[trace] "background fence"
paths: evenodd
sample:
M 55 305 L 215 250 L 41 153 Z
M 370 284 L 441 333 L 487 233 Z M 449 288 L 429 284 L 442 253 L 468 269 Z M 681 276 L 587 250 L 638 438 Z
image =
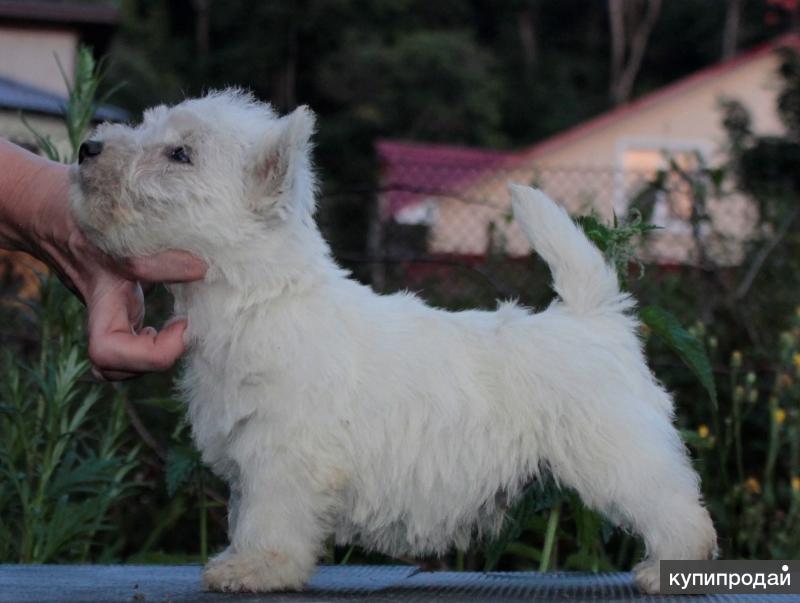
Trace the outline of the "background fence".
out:
M 529 305 L 539 306 L 552 296 L 546 286 L 547 270 L 530 251 L 529 243 L 513 219 L 507 187 L 509 181 L 538 186 L 575 216 L 593 214 L 605 223 L 641 218 L 660 227 L 646 240 L 639 241 L 637 256 L 656 273 L 696 268 L 725 269 L 740 262 L 749 237 L 754 233 L 756 219 L 754 203 L 733 188 L 722 186 L 704 200 L 702 216 L 697 208 L 696 191 L 681 180 L 661 172 L 630 171 L 577 167 L 499 167 L 488 171 L 454 164 L 396 163 L 383 165 L 378 190 L 361 196 L 361 203 L 371 208 L 366 229 L 366 243 L 360 251 L 347 250 L 334 244 L 334 255 L 378 291 L 392 291 L 405 288 L 418 292 L 429 301 L 452 309 L 472 306 L 493 307 L 497 298 L 516 298 Z M 705 177 L 699 172 L 691 177 Z

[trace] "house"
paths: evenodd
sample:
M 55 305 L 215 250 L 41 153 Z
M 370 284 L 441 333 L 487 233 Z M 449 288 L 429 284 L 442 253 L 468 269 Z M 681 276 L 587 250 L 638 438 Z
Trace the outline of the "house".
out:
M 40 134 L 49 137 L 59 152 L 65 155 L 69 148 L 63 117 L 69 87 L 73 81 L 77 51 L 81 43 L 92 47 L 96 56 L 101 56 L 107 49 L 119 18 L 118 9 L 108 3 L 81 4 L 59 1 L 26 0 L 22 1 L 0 0 L 0 136 L 37 152 L 36 138 L 28 126 Z M 46 272 L 45 266 L 25 254 L 0 251 L 0 289 L 13 289 L 20 298 L 34 297 L 39 287 L 38 273 Z M 94 119 L 117 121 L 127 119 L 127 112 L 105 104 L 97 109 Z M 25 115 L 26 126 L 20 115 Z
M 100 56 L 107 50 L 119 19 L 118 9 L 111 4 L 103 3 L 81 4 L 68 2 L 35 0 L 25 1 L 0 0 L 0 136 L 29 147 L 35 147 L 35 138 L 20 118 L 21 113 L 25 115 L 27 123 L 42 134 L 50 136 L 58 148 L 63 151 L 67 145 L 62 116 L 68 90 L 74 76 L 75 60 L 79 46 L 85 44 L 93 48 L 96 56 Z M 95 117 L 99 120 L 125 120 L 128 114 L 116 107 L 104 106 L 99 108 Z
M 698 161 L 710 167 L 725 161 L 726 136 L 719 104 L 722 99 L 736 99 L 750 109 L 754 131 L 760 135 L 779 135 L 785 131 L 776 111 L 779 57 L 777 50 L 786 47 L 800 48 L 800 37 L 790 33 L 723 63 L 707 68 L 528 147 L 507 152 L 381 139 L 376 146 L 382 169 L 381 176 L 380 216 L 383 223 L 428 225 L 428 253 L 479 256 L 498 249 L 513 257 L 528 254 L 528 242 L 510 218 L 510 202 L 506 188 L 507 180 L 536 184 L 573 213 L 596 212 L 607 219 L 627 212 L 629 201 L 671 161 L 687 170 L 698 169 Z M 647 250 L 648 259 L 662 263 L 690 264 L 696 262 L 695 235 L 686 219 L 691 212 L 691 194 L 676 189 L 675 194 L 658 197 L 650 220 L 663 227 Z M 703 234 L 708 254 L 720 265 L 740 262 L 745 242 L 755 224 L 753 202 L 731 190 L 721 198 L 708 203 L 714 231 Z

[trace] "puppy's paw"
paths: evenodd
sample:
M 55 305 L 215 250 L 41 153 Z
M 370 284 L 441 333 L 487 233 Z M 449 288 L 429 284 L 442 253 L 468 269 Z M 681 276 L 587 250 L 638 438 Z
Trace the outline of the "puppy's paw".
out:
M 660 569 L 658 561 L 649 560 L 645 560 L 636 565 L 633 570 L 636 584 L 639 589 L 648 594 L 658 594 L 660 591 Z
M 309 577 L 309 571 L 284 554 L 274 551 L 256 551 L 237 553 L 232 552 L 228 549 L 206 565 L 203 574 L 203 588 L 208 591 L 233 592 L 262 592 L 301 589 Z

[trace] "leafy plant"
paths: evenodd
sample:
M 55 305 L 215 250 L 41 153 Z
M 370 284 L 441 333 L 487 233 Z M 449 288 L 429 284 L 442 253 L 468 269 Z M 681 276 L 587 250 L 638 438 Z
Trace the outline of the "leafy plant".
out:
M 53 277 L 42 277 L 38 300 L 14 306 L 15 320 L 29 324 L 36 346 L 7 347 L 0 361 L 0 497 L 0 560 L 22 562 L 84 561 L 91 558 L 101 532 L 109 529 L 107 518 L 112 508 L 131 494 L 137 485 L 131 474 L 137 466 L 137 447 L 129 443 L 124 389 L 109 389 L 82 379 L 90 367 L 86 354 L 81 304 Z M 70 153 L 62 157 L 50 139 L 35 132 L 40 147 L 51 159 L 74 158 L 94 113 L 96 93 L 100 75 L 90 51 L 82 47 L 78 53 L 75 84 L 71 86 L 65 111 Z
M 712 403 L 716 408 L 717 402 L 717 395 L 716 386 L 710 362 L 702 341 L 682 326 L 675 316 L 660 306 L 650 305 L 639 309 L 639 316 L 643 323 L 673 351 L 693 373 L 708 394 Z
M 209 549 L 208 544 L 208 509 L 213 506 L 225 506 L 218 502 L 210 501 L 206 493 L 206 483 L 212 481 L 208 471 L 202 463 L 199 452 L 188 442 L 188 436 L 185 432 L 186 422 L 181 421 L 173 435 L 176 444 L 168 451 L 165 468 L 165 482 L 168 494 L 172 499 L 181 488 L 191 485 L 198 503 L 198 513 L 199 521 L 198 532 L 200 536 L 200 559 L 204 561 L 208 558 Z
M 759 374 L 757 359 L 735 349 L 725 361 L 727 377 L 726 395 L 720 398 L 719 406 L 700 413 L 693 428 L 684 430 L 684 438 L 695 451 L 704 475 L 704 488 L 719 531 L 725 537 L 721 542 L 723 554 L 759 558 L 795 558 L 800 552 L 800 384 L 800 306 L 781 335 L 773 360 L 774 372 Z M 715 355 L 719 355 L 717 336 L 700 324 L 692 330 L 704 337 Z
M 22 121 L 34 137 L 36 143 L 45 155 L 51 160 L 67 163 L 74 163 L 78 157 L 78 150 L 87 133 L 98 106 L 107 101 L 123 84 L 118 84 L 98 97 L 98 91 L 105 77 L 107 67 L 105 58 L 96 63 L 91 48 L 80 46 L 77 52 L 74 81 L 71 82 L 57 56 L 56 60 L 61 74 L 68 91 L 68 98 L 64 108 L 64 124 L 69 144 L 69 151 L 63 155 L 56 147 L 50 136 L 41 134 L 21 115 Z
M 136 466 L 136 449 L 126 443 L 127 419 L 122 401 L 123 390 L 107 396 L 101 386 L 88 384 L 81 379 L 89 368 L 83 343 L 79 305 L 57 281 L 47 278 L 42 283 L 40 304 L 31 304 L 42 343 L 37 359 L 18 357 L 7 350 L 0 361 L 0 370 L 4 376 L 0 388 L 0 559 L 26 563 L 40 563 L 70 560 L 88 560 L 98 532 L 108 529 L 106 518 L 111 507 L 129 495 L 135 485 L 130 475 Z
M 634 212 L 629 220 L 620 222 L 615 214 L 611 224 L 605 224 L 596 213 L 578 217 L 576 221 L 581 227 L 586 235 L 604 254 L 608 262 L 615 267 L 623 287 L 626 283 L 630 264 L 634 262 L 642 273 L 644 264 L 637 258 L 637 249 L 634 244 L 635 240 L 645 237 L 658 227 L 652 224 L 646 223 L 639 212 Z

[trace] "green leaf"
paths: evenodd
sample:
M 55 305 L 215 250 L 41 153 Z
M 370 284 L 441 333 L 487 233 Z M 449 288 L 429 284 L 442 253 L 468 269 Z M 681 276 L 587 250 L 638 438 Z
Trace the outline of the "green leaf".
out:
M 508 544 L 505 552 L 537 563 L 541 562 L 541 550 L 526 544 L 519 542 L 513 542 Z
M 166 463 L 166 475 L 165 475 L 167 490 L 170 497 L 174 496 L 179 487 L 187 481 L 198 464 L 199 459 L 197 454 L 193 449 L 186 447 L 177 447 L 171 449 L 168 453 Z
M 639 316 L 642 322 L 650 328 L 652 332 L 663 340 L 671 350 L 675 352 L 698 379 L 708 394 L 714 407 L 717 408 L 717 394 L 711 365 L 703 344 L 700 340 L 688 332 L 679 322 L 675 316 L 661 307 L 650 305 L 640 309 Z
M 520 536 L 531 519 L 544 510 L 555 506 L 564 495 L 550 476 L 540 482 L 538 481 L 528 488 L 507 514 L 503 528 L 495 539 L 487 545 L 485 554 L 486 558 L 484 571 L 491 571 L 504 554 L 514 552 L 510 548 Z
M 185 409 L 185 405 L 180 401 L 173 398 L 145 398 L 141 399 L 132 400 L 136 405 L 146 405 L 161 409 L 171 413 L 182 413 Z
M 635 241 L 643 238 L 658 227 L 644 221 L 640 212 L 633 208 L 625 221 L 620 222 L 615 214 L 611 225 L 606 224 L 594 213 L 577 217 L 575 221 L 592 243 L 602 252 L 606 259 L 615 269 L 619 277 L 621 286 L 625 288 L 630 263 L 635 262 L 639 268 L 639 275 L 643 274 L 643 264 L 637 257 L 637 249 Z
M 703 438 L 694 430 L 681 429 L 680 432 L 682 440 L 688 445 L 699 450 L 707 450 L 713 447 L 713 439 L 709 437 Z

